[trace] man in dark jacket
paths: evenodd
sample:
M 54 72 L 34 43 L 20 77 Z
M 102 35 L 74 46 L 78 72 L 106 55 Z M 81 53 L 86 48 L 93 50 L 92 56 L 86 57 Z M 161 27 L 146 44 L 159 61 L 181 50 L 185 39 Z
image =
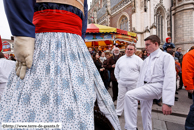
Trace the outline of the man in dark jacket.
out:
M 116 62 L 121 56 L 119 49 L 120 48 L 115 47 L 113 50 L 113 56 L 110 57 L 107 62 L 107 67 L 110 71 L 111 75 L 112 86 L 113 96 L 113 102 L 117 100 L 118 92 L 118 83 L 114 75 L 114 71 Z

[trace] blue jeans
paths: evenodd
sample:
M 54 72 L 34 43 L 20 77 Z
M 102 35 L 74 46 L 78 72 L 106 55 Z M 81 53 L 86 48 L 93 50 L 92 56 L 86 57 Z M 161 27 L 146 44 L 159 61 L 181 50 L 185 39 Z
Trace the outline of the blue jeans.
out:
M 185 130 L 194 130 L 194 92 L 192 95 L 193 103 L 190 108 L 190 110 L 185 123 Z

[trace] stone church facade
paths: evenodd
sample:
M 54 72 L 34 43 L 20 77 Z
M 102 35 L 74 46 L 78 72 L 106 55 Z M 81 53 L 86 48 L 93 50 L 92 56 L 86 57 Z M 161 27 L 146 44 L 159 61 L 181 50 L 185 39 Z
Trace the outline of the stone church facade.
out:
M 194 0 L 93 0 L 90 5 L 90 9 L 88 13 L 88 23 L 95 23 L 108 26 L 119 28 L 127 31 L 131 31 L 137 33 L 138 37 L 137 48 L 144 48 L 144 39 L 148 36 L 154 34 L 158 35 L 161 39 L 161 43 L 164 44 L 165 40 L 168 36 L 172 37 L 172 42 L 177 46 L 182 47 L 184 52 L 192 46 L 194 45 Z

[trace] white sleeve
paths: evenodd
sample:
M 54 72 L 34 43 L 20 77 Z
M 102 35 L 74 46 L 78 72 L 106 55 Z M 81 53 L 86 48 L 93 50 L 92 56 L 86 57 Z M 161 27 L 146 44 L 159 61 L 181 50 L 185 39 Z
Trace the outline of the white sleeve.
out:
M 176 76 L 175 63 L 174 58 L 170 55 L 166 55 L 164 58 L 164 75 L 163 88 L 162 93 L 163 103 L 167 105 L 174 105 L 174 100 L 176 85 Z
M 138 64 L 138 71 L 140 72 L 143 62 L 143 61 L 140 57 Z

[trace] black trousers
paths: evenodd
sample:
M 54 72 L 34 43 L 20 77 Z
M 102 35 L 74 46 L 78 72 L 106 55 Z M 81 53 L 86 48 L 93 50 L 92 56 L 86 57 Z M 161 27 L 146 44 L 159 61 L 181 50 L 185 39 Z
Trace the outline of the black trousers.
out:
M 183 85 L 182 77 L 182 73 L 179 72 L 178 74 L 180 78 L 179 85 L 179 89 L 182 89 Z
M 118 94 L 118 82 L 116 81 L 112 81 L 112 85 L 113 97 L 113 102 L 117 100 Z
M 186 119 L 185 126 L 185 130 L 194 130 L 194 92 L 192 95 L 193 103 L 190 107 L 190 110 L 188 115 Z

